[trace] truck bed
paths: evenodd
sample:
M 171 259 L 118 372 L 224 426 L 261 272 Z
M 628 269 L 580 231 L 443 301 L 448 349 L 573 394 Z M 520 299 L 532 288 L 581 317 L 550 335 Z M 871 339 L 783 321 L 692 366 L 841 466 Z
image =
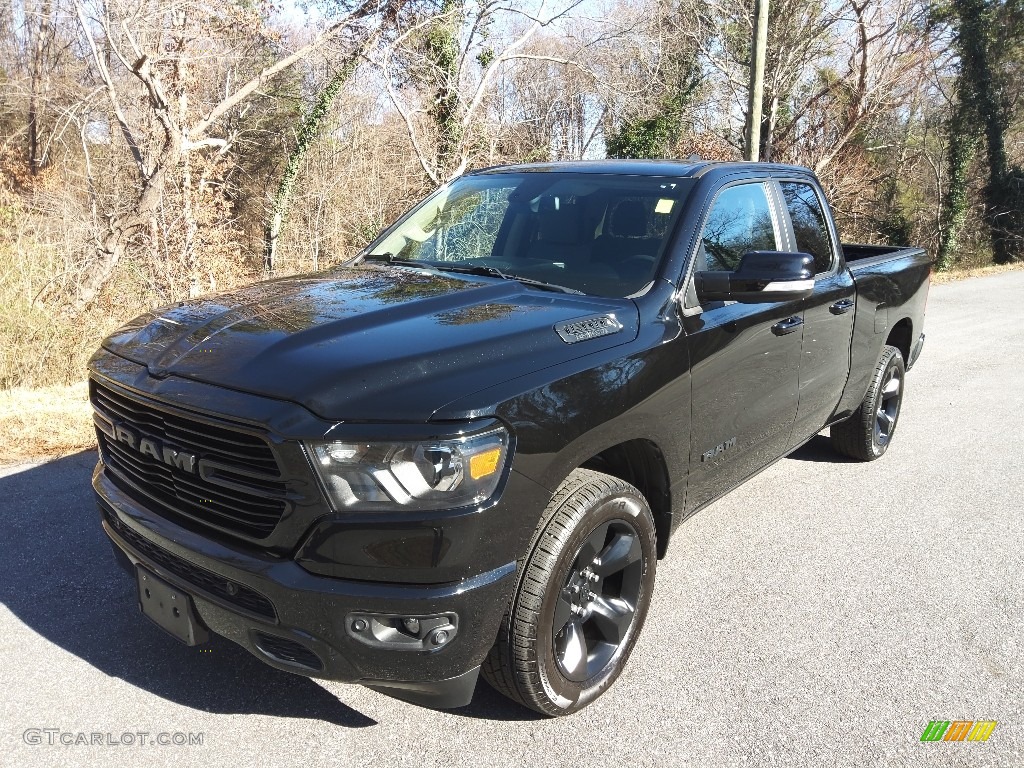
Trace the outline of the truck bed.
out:
M 863 244 L 854 244 L 842 243 L 841 248 L 846 261 L 852 271 L 866 267 L 871 267 L 908 256 L 918 257 L 925 254 L 923 249 L 904 246 L 898 246 Z
M 930 281 L 931 259 L 924 249 L 911 247 L 852 244 L 841 245 L 848 266 L 856 284 L 856 315 L 851 350 L 851 372 L 838 414 L 846 415 L 863 400 L 873 374 L 880 343 L 889 343 L 899 348 L 909 369 L 915 361 L 914 352 L 923 324 L 925 305 Z

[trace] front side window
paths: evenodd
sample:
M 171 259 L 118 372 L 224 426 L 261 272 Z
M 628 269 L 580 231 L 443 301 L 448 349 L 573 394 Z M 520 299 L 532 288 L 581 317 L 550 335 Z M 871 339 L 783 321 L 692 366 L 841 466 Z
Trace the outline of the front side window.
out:
M 710 270 L 736 271 L 743 255 L 752 251 L 779 251 L 777 228 L 764 184 L 752 183 L 728 187 L 718 195 L 705 223 L 702 235 L 702 244 L 706 259 L 706 268 Z
M 796 251 L 813 255 L 815 262 L 815 273 L 828 272 L 832 266 L 832 247 L 824 214 L 818 197 L 814 189 L 810 184 L 794 182 L 784 182 L 780 184 L 790 217 L 796 241 Z

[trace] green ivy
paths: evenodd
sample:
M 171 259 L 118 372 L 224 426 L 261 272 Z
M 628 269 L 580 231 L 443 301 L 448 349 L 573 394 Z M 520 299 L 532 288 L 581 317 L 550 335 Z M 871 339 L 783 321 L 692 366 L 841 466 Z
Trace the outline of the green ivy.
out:
M 270 216 L 266 228 L 264 242 L 264 270 L 268 275 L 273 272 L 276 248 L 289 210 L 295 185 L 304 160 L 320 133 L 332 103 L 350 77 L 356 65 L 352 60 L 339 70 L 317 96 L 308 112 L 304 115 L 296 135 L 296 143 L 290 153 L 273 200 Z
M 606 153 L 609 158 L 630 159 L 658 159 L 670 156 L 681 135 L 685 108 L 697 87 L 699 82 L 694 69 L 688 68 L 680 77 L 676 88 L 663 99 L 657 112 L 649 117 L 626 121 L 606 138 Z
M 910 244 L 914 238 L 913 222 L 905 211 L 902 199 L 903 193 L 898 182 L 891 178 L 886 184 L 884 196 L 887 212 L 879 224 L 880 233 L 885 239 L 888 244 L 895 246 L 904 246 Z
M 462 139 L 462 128 L 458 113 L 459 107 L 458 72 L 460 49 L 458 35 L 463 16 L 458 10 L 462 5 L 462 0 L 443 0 L 441 7 L 441 17 L 428 30 L 425 41 L 425 47 L 428 58 L 437 69 L 438 82 L 434 100 L 429 112 L 437 128 L 438 136 L 436 163 L 441 172 L 451 170 Z
M 950 5 L 937 10 L 937 16 L 952 18 L 957 26 L 956 48 L 961 59 L 955 92 L 956 101 L 948 125 L 950 147 L 948 156 L 949 182 L 943 215 L 943 228 L 938 261 L 940 268 L 949 266 L 957 256 L 959 236 L 969 208 L 967 184 L 968 173 L 978 148 L 984 142 L 989 179 L 985 187 L 985 219 L 992 244 L 994 261 L 1001 264 L 1024 259 L 1024 215 L 1021 211 L 1021 195 L 1017 169 L 1009 167 L 1004 137 L 1010 123 L 1008 60 L 1017 54 L 1024 40 L 1024 22 L 1021 18 L 1024 7 L 1020 0 L 951 0 Z

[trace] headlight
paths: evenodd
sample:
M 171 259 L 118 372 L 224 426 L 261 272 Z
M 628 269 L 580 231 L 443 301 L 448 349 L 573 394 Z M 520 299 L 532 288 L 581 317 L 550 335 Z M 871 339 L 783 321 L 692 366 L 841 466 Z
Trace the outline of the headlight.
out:
M 481 503 L 492 496 L 502 476 L 508 452 L 508 432 L 499 426 L 482 433 L 458 437 L 408 442 L 380 442 L 332 441 L 307 444 L 314 464 L 331 501 L 337 510 L 379 511 L 447 509 Z

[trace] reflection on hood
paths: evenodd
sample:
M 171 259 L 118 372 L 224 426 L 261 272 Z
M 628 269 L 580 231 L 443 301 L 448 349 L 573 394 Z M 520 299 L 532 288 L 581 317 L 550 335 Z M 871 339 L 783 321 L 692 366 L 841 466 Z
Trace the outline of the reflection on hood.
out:
M 637 335 L 637 313 L 633 302 L 542 291 L 511 281 L 388 267 L 364 267 L 265 282 L 225 295 L 183 303 L 139 317 L 103 342 L 108 351 L 146 366 L 153 377 L 176 376 L 299 403 L 320 416 L 335 420 L 427 420 L 433 411 L 454 398 L 566 360 L 632 340 Z M 553 329 L 556 323 L 611 311 L 623 326 L 622 331 L 568 346 Z

